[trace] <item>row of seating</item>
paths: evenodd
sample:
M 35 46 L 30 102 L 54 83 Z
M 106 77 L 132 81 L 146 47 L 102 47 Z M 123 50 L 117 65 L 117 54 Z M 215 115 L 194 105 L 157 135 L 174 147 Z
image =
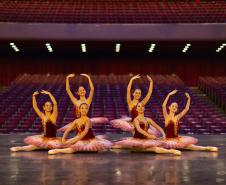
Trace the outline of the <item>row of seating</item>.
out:
M 199 4 L 194 1 L 147 1 L 143 0 L 135 1 L 111 0 L 107 1 L 100 0 L 92 1 L 84 0 L 72 1 L 42 1 L 38 0 L 28 1 L 16 1 L 6 0 L 0 2 L 0 22 L 39 22 L 74 23 L 202 23 L 215 22 L 213 23 L 225 22 L 226 18 L 226 1 L 201 1 Z
M 208 76 L 206 77 L 200 77 L 198 83 L 199 88 L 207 94 L 212 100 L 226 111 L 226 77 L 212 77 Z
M 41 132 L 42 126 L 39 119 L 32 108 L 31 98 L 34 91 L 40 90 L 44 89 L 50 91 L 55 97 L 58 103 L 59 114 L 57 122 L 57 126 L 58 128 L 74 120 L 73 106 L 65 90 L 65 81 L 66 75 L 37 75 L 24 74 L 19 76 L 6 88 L 0 93 L 0 133 L 19 132 Z M 154 81 L 154 87 L 152 96 L 150 102 L 147 104 L 145 112 L 146 116 L 152 118 L 162 126 L 164 121 L 162 113 L 162 104 L 167 94 L 174 89 L 178 89 L 178 93 L 171 98 L 170 102 L 175 101 L 179 104 L 179 112 L 183 109 L 186 103 L 186 98 L 184 94 L 187 91 L 191 96 L 192 101 L 190 110 L 181 123 L 181 133 L 194 133 L 215 134 L 226 133 L 226 114 L 214 104 L 199 96 L 183 83 L 177 75 L 154 75 L 152 77 Z M 105 116 L 110 120 L 118 118 L 122 116 L 129 116 L 126 100 L 126 91 L 128 83 L 132 75 L 113 75 L 92 75 L 91 77 L 95 86 L 95 92 L 92 105 L 90 106 L 89 116 L 94 117 Z M 87 78 L 77 75 L 71 81 L 71 89 L 74 95 L 79 85 L 84 85 L 88 95 L 89 89 Z M 142 89 L 142 98 L 146 95 L 149 84 L 148 80 L 144 75 L 141 79 L 134 81 L 133 89 L 137 87 Z M 120 130 L 114 128 L 108 123 L 101 125 L 94 125 L 94 132 L 120 132 Z M 49 96 L 44 95 L 37 96 L 38 105 L 41 109 L 45 101 L 49 100 Z

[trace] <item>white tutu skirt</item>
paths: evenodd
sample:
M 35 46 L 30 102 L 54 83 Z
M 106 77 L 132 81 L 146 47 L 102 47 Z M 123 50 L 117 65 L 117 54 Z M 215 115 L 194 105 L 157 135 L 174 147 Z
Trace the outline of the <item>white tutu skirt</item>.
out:
M 129 149 L 144 149 L 154 147 L 158 147 L 162 145 L 162 142 L 160 140 L 148 139 L 141 139 L 130 137 L 128 137 L 114 143 L 114 145 L 118 145 L 122 148 Z
M 77 142 L 74 144 L 67 146 L 67 148 L 71 148 L 76 152 L 94 152 L 103 151 L 111 148 L 113 143 L 106 139 L 104 139 L 104 136 L 96 136 L 95 138 L 87 140 L 81 140 Z
M 24 142 L 29 145 L 33 145 L 38 147 L 42 149 L 53 149 L 62 148 L 63 146 L 61 140 L 61 138 L 53 137 L 54 138 L 45 137 L 42 135 L 35 135 L 33 136 L 29 136 L 24 139 Z
M 179 136 L 175 138 L 167 138 L 162 140 L 162 145 L 164 148 L 171 149 L 181 149 L 185 148 L 190 145 L 192 144 L 196 144 L 198 141 L 199 140 L 193 137 L 187 136 Z
M 95 117 L 90 119 L 91 123 L 91 124 L 95 125 L 99 125 L 97 124 L 101 125 L 109 123 L 109 122 L 108 118 L 104 117 Z M 65 132 L 67 128 L 72 124 L 70 123 L 58 129 L 57 132 Z

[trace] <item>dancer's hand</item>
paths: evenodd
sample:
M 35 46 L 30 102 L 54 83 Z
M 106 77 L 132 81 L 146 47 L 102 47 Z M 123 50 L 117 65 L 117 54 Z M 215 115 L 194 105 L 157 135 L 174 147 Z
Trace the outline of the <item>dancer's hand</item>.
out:
M 67 77 L 67 78 L 71 78 L 75 77 L 75 74 L 73 72 L 71 75 L 70 73 Z
M 51 95 L 51 93 L 45 90 L 42 90 L 41 92 L 42 94 Z
M 147 138 L 149 139 L 157 139 L 157 137 L 153 135 L 152 135 Z
M 163 134 L 162 135 L 162 139 L 165 139 L 166 137 L 165 133 Z
M 140 75 L 139 74 L 134 76 L 130 79 L 133 80 L 141 78 L 140 77 Z
M 83 76 L 87 78 L 89 78 L 91 77 L 87 74 L 83 74 L 85 73 L 79 75 Z
M 153 82 L 152 78 L 148 75 L 147 76 L 148 80 L 153 83 Z
M 190 98 L 190 96 L 186 91 L 185 95 L 189 100 Z
M 36 90 L 33 94 L 33 96 L 35 96 L 39 94 L 38 90 L 37 92 Z
M 177 90 L 176 89 L 174 90 L 173 91 L 169 93 L 169 96 L 173 95 L 177 93 Z

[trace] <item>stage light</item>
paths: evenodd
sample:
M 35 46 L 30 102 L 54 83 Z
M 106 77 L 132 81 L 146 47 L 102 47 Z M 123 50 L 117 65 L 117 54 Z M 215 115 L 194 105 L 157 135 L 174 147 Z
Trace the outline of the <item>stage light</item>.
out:
M 184 53 L 188 52 L 187 51 L 191 46 L 191 44 L 187 43 L 189 44 L 186 44 L 182 51 Z
M 121 46 L 121 44 L 119 43 L 117 43 L 115 48 L 115 52 L 120 52 Z
M 226 43 L 221 43 L 223 44 L 219 46 L 216 50 L 216 52 L 220 52 L 226 45 Z
M 53 52 L 52 45 L 51 47 L 50 43 L 47 43 L 45 44 L 49 52 Z
M 151 44 L 149 48 L 149 52 L 153 52 L 156 45 L 157 44 Z
M 87 52 L 86 44 L 82 43 L 81 46 L 82 53 L 83 52 Z
M 15 52 L 19 52 L 20 51 L 19 48 L 14 44 L 16 43 L 10 43 L 10 45 L 14 50 Z

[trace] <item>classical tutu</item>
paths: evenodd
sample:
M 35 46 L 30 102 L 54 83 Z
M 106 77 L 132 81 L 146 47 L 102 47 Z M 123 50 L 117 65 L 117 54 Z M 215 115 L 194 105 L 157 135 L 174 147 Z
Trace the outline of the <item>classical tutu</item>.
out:
M 102 136 L 96 136 L 95 138 L 87 140 L 81 140 L 77 142 L 76 143 L 69 146 L 66 147 L 72 148 L 75 152 L 92 152 L 103 151 L 111 148 L 112 146 L 112 142 L 111 142 L 107 140 L 102 138 Z
M 127 117 L 121 117 L 123 118 L 111 120 L 110 123 L 114 128 L 118 128 L 122 130 L 122 131 L 129 132 L 134 132 L 135 127 L 134 129 L 133 123 L 131 123 L 132 119 L 133 118 Z M 160 137 L 161 135 L 161 134 L 157 129 L 150 125 L 149 126 L 148 133 L 157 137 Z
M 128 117 L 123 117 L 125 118 L 111 120 L 110 123 L 114 128 L 118 128 L 122 130 L 123 131 L 128 132 L 132 132 L 134 131 L 134 127 L 132 123 L 131 122 L 132 118 Z
M 61 138 L 53 137 L 54 138 L 50 137 L 45 137 L 42 135 L 36 135 L 32 136 L 29 136 L 24 139 L 24 142 L 29 145 L 33 145 L 43 149 L 49 149 L 62 148 L 62 145 Z
M 199 140 L 193 137 L 187 136 L 177 136 L 179 137 L 171 138 L 167 138 L 162 141 L 162 145 L 164 148 L 171 149 L 181 149 L 185 148 L 190 145 L 196 144 L 198 141 Z
M 110 123 L 109 122 L 108 118 L 104 117 L 93 117 L 95 118 L 91 118 L 90 120 L 93 126 L 94 125 L 98 125 L 99 123 L 99 125 L 104 124 Z M 68 127 L 69 127 L 71 123 L 70 123 L 66 125 L 57 130 L 57 132 L 65 132 Z
M 160 140 L 148 139 L 141 139 L 130 137 L 126 138 L 121 139 L 123 140 L 117 141 L 114 143 L 114 146 L 118 146 L 116 145 L 123 147 L 121 148 L 132 149 L 144 149 L 152 147 L 158 147 L 162 145 L 162 142 Z

